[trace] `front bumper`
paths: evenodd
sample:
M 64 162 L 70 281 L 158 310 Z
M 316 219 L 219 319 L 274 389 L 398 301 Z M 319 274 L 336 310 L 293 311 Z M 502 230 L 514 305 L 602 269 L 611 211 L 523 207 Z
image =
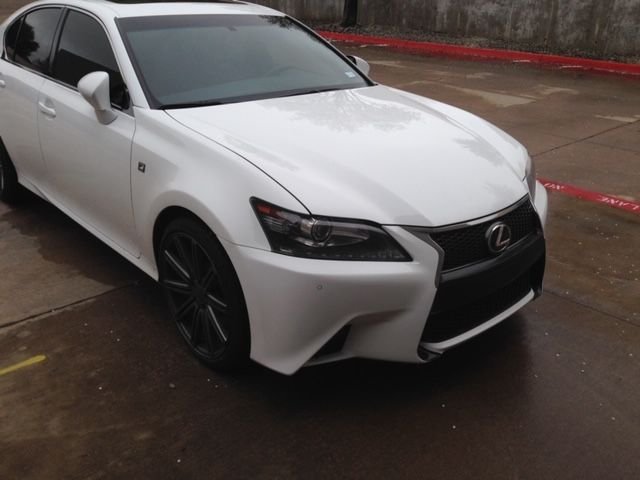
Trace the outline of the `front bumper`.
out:
M 284 374 L 292 374 L 303 366 L 355 357 L 403 362 L 422 363 L 492 327 L 512 314 L 534 298 L 541 286 L 542 272 L 535 278 L 539 285 L 529 291 L 516 303 L 457 335 L 442 341 L 425 338 L 427 321 L 439 290 L 446 294 L 438 297 L 438 306 L 459 290 L 479 297 L 491 293 L 484 290 L 489 275 L 496 280 L 494 290 L 505 285 L 513 275 L 527 275 L 540 265 L 539 258 L 544 259 L 544 240 L 541 234 L 534 248 L 540 255 L 531 254 L 524 258 L 510 258 L 488 271 L 479 270 L 470 278 L 447 278 L 440 274 L 441 260 L 438 249 L 401 227 L 384 227 L 412 256 L 414 261 L 405 263 L 351 262 L 312 260 L 285 256 L 266 251 L 241 246 L 222 241 L 236 269 L 245 295 L 251 326 L 251 356 L 255 361 Z M 536 194 L 535 208 L 543 226 L 547 215 L 547 194 L 540 184 Z

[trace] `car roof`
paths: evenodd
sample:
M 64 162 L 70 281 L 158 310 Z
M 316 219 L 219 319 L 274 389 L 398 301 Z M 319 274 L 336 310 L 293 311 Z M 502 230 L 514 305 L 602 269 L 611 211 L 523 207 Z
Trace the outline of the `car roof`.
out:
M 168 15 L 209 14 L 219 15 L 232 14 L 275 15 L 282 16 L 282 13 L 272 9 L 247 2 L 234 0 L 175 0 L 171 1 L 147 0 L 41 0 L 31 5 L 44 5 L 49 4 L 74 6 L 98 13 L 105 13 L 109 12 L 119 18 Z

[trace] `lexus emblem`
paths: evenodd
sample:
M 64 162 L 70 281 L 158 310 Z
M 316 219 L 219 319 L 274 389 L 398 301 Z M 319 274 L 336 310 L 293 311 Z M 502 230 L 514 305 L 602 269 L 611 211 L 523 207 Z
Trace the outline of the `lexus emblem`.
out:
M 511 245 L 512 237 L 511 228 L 504 223 L 500 222 L 494 224 L 487 230 L 486 237 L 489 250 L 494 254 L 499 254 L 503 252 Z

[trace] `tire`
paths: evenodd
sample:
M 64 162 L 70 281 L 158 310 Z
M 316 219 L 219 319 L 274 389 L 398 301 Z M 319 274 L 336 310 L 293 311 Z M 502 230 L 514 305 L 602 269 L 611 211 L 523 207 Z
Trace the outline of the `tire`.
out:
M 19 201 L 21 192 L 21 188 L 18 182 L 16 170 L 1 142 L 0 143 L 0 201 L 4 202 L 8 204 L 13 204 Z
M 250 333 L 247 310 L 239 280 L 230 260 L 220 243 L 212 232 L 200 222 L 191 218 L 180 218 L 171 222 L 163 233 L 157 253 L 160 280 L 169 308 L 171 316 L 192 354 L 202 362 L 216 370 L 225 371 L 236 370 L 248 364 L 250 349 Z

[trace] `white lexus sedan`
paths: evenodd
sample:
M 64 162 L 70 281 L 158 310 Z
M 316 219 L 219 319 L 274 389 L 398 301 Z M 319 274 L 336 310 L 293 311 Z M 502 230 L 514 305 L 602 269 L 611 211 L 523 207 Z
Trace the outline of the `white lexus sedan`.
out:
M 250 359 L 289 375 L 303 366 L 355 357 L 417 363 L 426 362 L 503 321 L 541 293 L 545 261 L 544 227 L 548 199 L 524 147 L 502 131 L 473 115 L 442 103 L 374 83 L 365 60 L 345 56 L 296 20 L 271 9 L 236 1 L 162 3 L 140 0 L 45 0 L 25 6 L 0 26 L 0 199 L 15 203 L 24 187 L 49 201 L 162 285 L 173 321 L 195 357 L 217 369 L 233 369 Z

